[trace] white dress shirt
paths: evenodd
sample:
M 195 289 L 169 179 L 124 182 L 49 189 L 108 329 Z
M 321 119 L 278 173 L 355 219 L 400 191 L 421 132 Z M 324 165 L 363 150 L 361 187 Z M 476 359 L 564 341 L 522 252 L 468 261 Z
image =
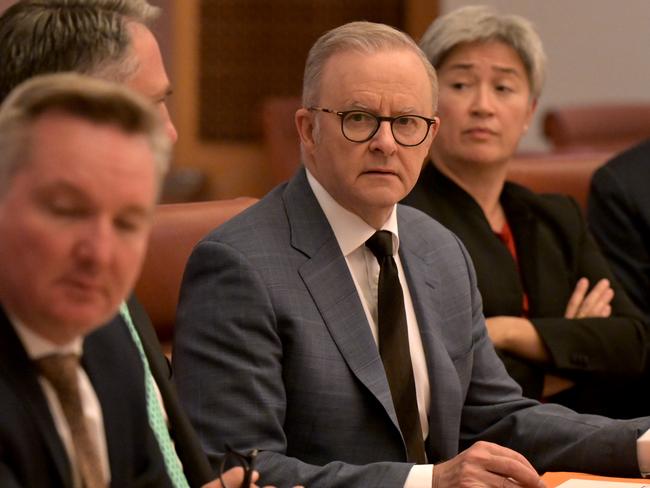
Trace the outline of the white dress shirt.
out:
M 83 410 L 90 433 L 98 449 L 103 477 L 108 485 L 110 480 L 110 471 L 101 405 L 92 385 L 83 368 L 79 367 L 78 372 L 79 387 Z M 83 339 L 79 338 L 63 346 L 55 344 L 37 334 L 12 317 L 10 320 L 28 355 L 33 361 L 49 355 L 74 353 L 82 357 Z M 70 428 L 55 390 L 48 380 L 39 374 L 39 381 L 44 393 L 57 430 L 72 466 L 76 465 L 76 458 Z M 77 469 L 72 469 L 74 488 L 81 488 L 82 484 Z
M 413 369 L 420 422 L 425 440 L 429 433 L 428 416 L 430 401 L 430 387 L 423 346 L 410 293 L 398 252 L 399 242 L 397 219 L 395 206 L 390 216 L 381 229 L 375 229 L 355 214 L 347 210 L 335 201 L 317 180 L 306 170 L 308 182 L 333 231 L 351 274 L 374 338 L 376 343 L 378 338 L 377 301 L 379 266 L 377 259 L 364 244 L 377 230 L 386 230 L 392 233 L 393 241 L 393 251 L 404 296 L 404 303 L 406 315 L 411 359 Z M 431 487 L 433 465 L 416 465 L 411 470 L 404 486 L 406 488 Z

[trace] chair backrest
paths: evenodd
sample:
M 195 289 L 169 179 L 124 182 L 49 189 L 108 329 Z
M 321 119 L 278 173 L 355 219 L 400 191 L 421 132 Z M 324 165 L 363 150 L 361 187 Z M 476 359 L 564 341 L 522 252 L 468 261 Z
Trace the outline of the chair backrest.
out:
M 583 150 L 603 150 L 617 152 L 622 150 L 650 137 L 650 104 L 646 102 L 635 104 L 610 104 L 562 107 L 548 111 L 544 117 L 544 134 L 556 150 L 568 151 Z
M 507 179 L 523 185 L 538 193 L 560 193 L 570 195 L 576 199 L 584 211 L 586 208 L 591 178 L 595 170 L 601 166 L 614 154 L 608 151 L 588 151 L 577 153 L 545 153 L 521 155 L 514 158 L 509 164 Z
M 294 117 L 295 113 L 302 105 L 300 97 L 294 96 L 292 97 L 275 97 L 265 99 L 262 103 L 261 109 L 262 131 L 266 155 L 273 179 L 273 186 L 289 179 L 300 165 L 300 140 L 295 126 Z
M 209 232 L 257 201 L 257 198 L 241 197 L 234 199 L 192 203 L 162 204 L 157 208 L 147 253 L 140 276 L 136 284 L 136 295 L 148 314 L 164 349 L 168 347 L 173 337 L 176 309 L 182 277 L 188 257 L 196 243 Z

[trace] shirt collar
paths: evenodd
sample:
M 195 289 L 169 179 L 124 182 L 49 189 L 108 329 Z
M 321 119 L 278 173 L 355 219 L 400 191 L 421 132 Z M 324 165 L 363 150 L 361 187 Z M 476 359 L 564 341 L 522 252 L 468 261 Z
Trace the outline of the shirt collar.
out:
M 325 189 L 310 172 L 307 168 L 305 168 L 308 182 L 334 233 L 343 255 L 347 257 L 351 253 L 363 245 L 377 230 L 369 225 L 358 216 L 341 206 Z M 399 240 L 396 210 L 395 204 L 389 217 L 380 230 L 386 230 L 392 233 L 394 254 L 398 254 Z
M 34 332 L 14 317 L 10 317 L 10 321 L 14 328 L 26 351 L 28 356 L 33 360 L 54 354 L 63 354 L 72 353 L 81 356 L 83 348 L 83 339 L 79 337 L 64 345 L 56 344 L 41 336 Z

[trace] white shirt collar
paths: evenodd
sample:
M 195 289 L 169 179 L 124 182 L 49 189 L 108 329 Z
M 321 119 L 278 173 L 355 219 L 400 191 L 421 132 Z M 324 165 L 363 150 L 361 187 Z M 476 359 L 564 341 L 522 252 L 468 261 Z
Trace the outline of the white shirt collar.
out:
M 308 182 L 332 229 L 341 249 L 343 255 L 347 256 L 355 250 L 364 245 L 367 240 L 377 231 L 355 214 L 341 206 L 325 189 L 310 172 L 306 167 L 305 169 Z M 394 205 L 389 217 L 380 230 L 386 230 L 392 233 L 394 254 L 398 254 L 399 238 L 396 211 L 396 205 Z
M 64 345 L 56 344 L 41 336 L 34 332 L 14 317 L 10 317 L 10 321 L 23 345 L 28 355 L 32 360 L 44 357 L 53 354 L 62 354 L 73 353 L 81 356 L 83 348 L 83 339 L 79 337 Z

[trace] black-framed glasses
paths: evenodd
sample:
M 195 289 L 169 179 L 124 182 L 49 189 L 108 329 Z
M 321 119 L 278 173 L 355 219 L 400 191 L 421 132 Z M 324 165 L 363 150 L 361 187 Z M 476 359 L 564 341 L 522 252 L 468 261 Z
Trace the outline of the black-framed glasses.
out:
M 390 122 L 391 131 L 396 142 L 403 146 L 410 147 L 419 145 L 425 140 L 432 125 L 436 123 L 435 119 L 417 115 L 407 114 L 393 117 L 387 116 L 380 116 L 361 110 L 337 111 L 320 107 L 312 106 L 307 109 L 313 111 L 320 111 L 336 115 L 341 119 L 341 131 L 345 138 L 352 142 L 361 143 L 368 141 L 378 132 L 381 122 Z
M 258 450 L 255 449 L 246 454 L 241 453 L 233 449 L 226 443 L 224 455 L 219 466 L 219 480 L 224 488 L 249 488 L 251 482 Z M 238 466 L 244 468 L 244 477 L 240 486 L 232 486 L 225 483 L 223 479 L 223 474 L 229 469 Z

